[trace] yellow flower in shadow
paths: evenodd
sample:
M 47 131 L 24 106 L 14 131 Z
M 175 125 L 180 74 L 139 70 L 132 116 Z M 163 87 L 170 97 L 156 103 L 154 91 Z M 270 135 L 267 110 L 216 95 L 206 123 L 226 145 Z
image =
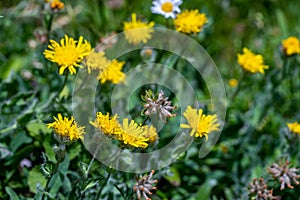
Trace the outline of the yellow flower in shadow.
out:
M 148 40 L 151 39 L 152 35 L 151 35 L 154 30 L 153 31 L 154 22 L 152 22 L 148 23 L 148 24 L 136 19 L 136 15 L 134 12 L 132 15 L 132 21 L 130 22 L 124 22 L 124 26 L 125 36 L 128 42 L 133 44 L 137 44 L 141 42 L 146 43 L 147 43 Z

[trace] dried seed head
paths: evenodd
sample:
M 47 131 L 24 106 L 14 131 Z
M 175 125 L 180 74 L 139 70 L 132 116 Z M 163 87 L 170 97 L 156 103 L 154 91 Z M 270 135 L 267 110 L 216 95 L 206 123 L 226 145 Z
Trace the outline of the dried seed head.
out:
M 281 183 L 281 185 L 280 190 L 281 190 L 285 189 L 285 185 L 289 188 L 295 188 L 292 186 L 292 182 L 293 183 L 297 185 L 299 184 L 299 181 L 297 180 L 300 176 L 300 175 L 296 173 L 300 170 L 296 168 L 289 168 L 290 162 L 286 160 L 286 161 L 281 164 L 274 163 L 269 167 L 267 167 L 267 171 L 277 180 Z
M 257 178 L 253 179 L 252 183 L 250 183 L 248 190 L 251 196 L 255 198 L 253 199 L 259 200 L 276 199 L 278 198 L 276 197 L 274 197 L 272 193 L 273 192 L 272 190 L 268 190 L 263 178 L 255 179 Z
M 143 113 L 148 116 L 152 115 L 153 114 L 157 114 L 160 119 L 164 122 L 166 122 L 166 118 L 176 117 L 175 116 L 177 115 L 170 112 L 173 112 L 176 108 L 176 106 L 171 106 L 172 102 L 167 100 L 170 97 L 165 97 L 163 91 L 160 91 L 157 96 L 153 94 L 154 93 L 150 90 L 147 90 L 145 96 L 142 96 L 142 98 L 146 103 L 144 104 L 144 108 Z
M 152 177 L 155 171 L 153 170 L 152 170 L 149 175 L 144 175 L 143 177 L 137 178 L 137 182 L 135 186 L 133 188 L 137 195 L 137 198 L 140 199 L 141 199 L 142 194 L 143 196 L 146 200 L 150 200 L 152 199 L 148 197 L 148 195 L 152 195 L 152 190 L 156 190 L 158 188 L 153 185 L 159 182 L 155 179 L 152 179 Z

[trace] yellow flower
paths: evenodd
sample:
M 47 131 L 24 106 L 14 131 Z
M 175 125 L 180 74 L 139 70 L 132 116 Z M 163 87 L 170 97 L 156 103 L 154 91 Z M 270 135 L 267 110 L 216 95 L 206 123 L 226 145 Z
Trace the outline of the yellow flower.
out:
M 92 71 L 98 70 L 102 71 L 106 68 L 107 68 L 111 61 L 106 58 L 105 56 L 105 52 L 96 52 L 92 51 L 86 58 L 85 62 L 84 63 L 86 68 L 87 68 L 89 75 L 91 72 Z
M 203 110 L 199 109 L 197 113 L 197 109 L 194 109 L 190 106 L 188 106 L 186 110 L 183 115 L 184 115 L 188 122 L 188 124 L 180 124 L 181 129 L 182 128 L 186 128 L 191 129 L 190 135 L 192 136 L 195 135 L 195 137 L 201 137 L 205 136 L 206 137 L 206 141 L 208 140 L 208 136 L 211 132 L 219 130 L 220 123 L 217 123 L 217 115 L 207 115 L 203 114 Z
M 292 36 L 282 41 L 283 52 L 287 55 L 289 56 L 295 54 L 299 54 L 300 52 L 300 42 L 297 37 L 293 36 Z
M 148 145 L 149 138 L 147 138 L 147 133 L 144 128 L 135 123 L 132 119 L 129 125 L 128 122 L 128 118 L 124 118 L 126 119 L 123 119 L 123 123 L 122 130 L 123 130 L 122 135 L 122 142 L 127 145 L 138 148 L 140 147 L 142 148 L 146 148 Z
M 117 119 L 117 115 L 115 115 L 112 117 L 111 118 L 108 112 L 105 116 L 101 112 L 97 112 L 95 121 L 90 121 L 90 125 L 91 124 L 96 128 L 100 129 L 105 135 L 112 136 L 116 136 L 116 138 L 119 138 L 122 133 L 121 126 L 118 121 Z
M 60 66 L 59 73 L 59 74 L 63 74 L 64 71 L 67 67 L 71 74 L 76 74 L 76 71 L 75 66 L 79 66 L 79 62 L 80 62 L 88 55 L 89 55 L 92 49 L 90 43 L 86 40 L 83 41 L 83 37 L 81 35 L 78 42 L 72 38 L 70 38 L 66 35 L 65 34 L 65 38 L 61 39 L 60 44 L 53 40 L 49 40 L 51 44 L 47 45 L 50 50 L 45 50 L 43 54 L 44 54 L 47 59 L 58 64 Z
M 139 42 L 147 43 L 147 42 L 151 37 L 151 33 L 154 31 L 152 27 L 154 26 L 154 22 L 152 22 L 148 23 L 148 24 L 136 19 L 136 15 L 134 12 L 132 15 L 132 21 L 130 22 L 124 22 L 124 26 L 125 36 L 129 43 L 136 44 L 141 43 Z
M 101 81 L 102 84 L 108 81 L 113 82 L 111 83 L 117 84 L 123 82 L 126 76 L 122 71 L 121 71 L 125 62 L 120 62 L 116 60 L 117 59 L 111 61 L 105 57 L 105 53 L 103 52 L 91 52 L 91 53 L 86 59 L 84 63 L 86 65 L 84 65 L 87 69 L 89 74 L 93 71 L 99 72 L 98 73 L 97 79 Z
M 123 62 L 118 62 L 117 60 L 113 60 L 104 70 L 99 72 L 99 74 L 97 78 L 100 80 L 102 84 L 108 81 L 113 82 L 111 83 L 116 84 L 124 82 L 124 80 L 126 76 L 121 70 L 122 70 L 124 64 L 125 64 L 124 60 Z
M 287 123 L 287 125 L 290 131 L 295 133 L 300 134 L 300 124 L 297 122 L 293 122 L 295 123 Z
M 262 55 L 257 55 L 252 52 L 248 49 L 247 48 L 243 48 L 243 54 L 238 54 L 238 62 L 245 70 L 250 72 L 253 73 L 259 72 L 262 74 L 264 74 L 264 69 L 268 69 L 270 67 L 266 65 L 264 65 L 264 63 Z
M 151 125 L 152 126 L 145 126 L 147 125 L 143 126 L 144 129 L 146 133 L 146 137 L 149 138 L 149 143 L 154 143 L 157 139 L 158 141 L 158 135 L 156 131 L 156 128 L 155 127 Z
M 176 28 L 177 31 L 189 34 L 190 33 L 197 33 L 201 32 L 202 28 L 207 22 L 208 21 L 206 15 L 202 13 L 198 13 L 200 12 L 197 10 L 192 10 L 190 11 L 186 10 L 179 14 L 178 14 L 174 20 L 174 24 Z
M 64 3 L 59 0 L 50 0 L 49 2 L 52 9 L 63 9 L 64 7 Z
M 48 128 L 53 128 L 57 136 L 62 137 L 64 140 L 71 141 L 79 139 L 83 139 L 84 129 L 84 127 L 82 127 L 78 126 L 74 119 L 73 115 L 70 120 L 66 117 L 63 119 L 61 114 L 59 112 L 58 117 L 59 118 L 54 117 L 55 121 L 55 122 L 47 124 Z
M 230 87 L 236 87 L 238 85 L 238 81 L 235 79 L 233 78 L 229 80 L 228 83 Z

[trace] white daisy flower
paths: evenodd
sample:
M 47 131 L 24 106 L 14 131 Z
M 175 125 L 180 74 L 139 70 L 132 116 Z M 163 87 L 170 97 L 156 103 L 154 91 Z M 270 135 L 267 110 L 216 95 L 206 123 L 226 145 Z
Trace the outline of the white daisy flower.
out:
M 151 12 L 156 14 L 160 14 L 164 16 L 165 18 L 169 18 L 170 17 L 174 19 L 175 18 L 177 13 L 181 13 L 179 12 L 181 11 L 179 7 L 182 3 L 182 0 L 155 0 L 153 1 L 153 5 L 151 8 Z

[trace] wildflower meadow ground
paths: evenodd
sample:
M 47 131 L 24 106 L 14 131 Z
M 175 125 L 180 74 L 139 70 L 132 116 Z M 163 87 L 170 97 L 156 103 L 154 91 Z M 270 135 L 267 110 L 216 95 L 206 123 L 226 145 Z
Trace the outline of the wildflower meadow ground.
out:
M 283 1 L 277 0 L 250 1 L 230 0 L 207 1 L 201 0 L 186 1 L 182 0 L 85 0 L 16 0 L 0 2 L 0 199 L 25 200 L 77 199 L 100 200 L 168 199 L 177 200 L 225 200 L 246 199 L 265 200 L 272 199 L 293 200 L 300 199 L 300 27 L 298 0 Z

